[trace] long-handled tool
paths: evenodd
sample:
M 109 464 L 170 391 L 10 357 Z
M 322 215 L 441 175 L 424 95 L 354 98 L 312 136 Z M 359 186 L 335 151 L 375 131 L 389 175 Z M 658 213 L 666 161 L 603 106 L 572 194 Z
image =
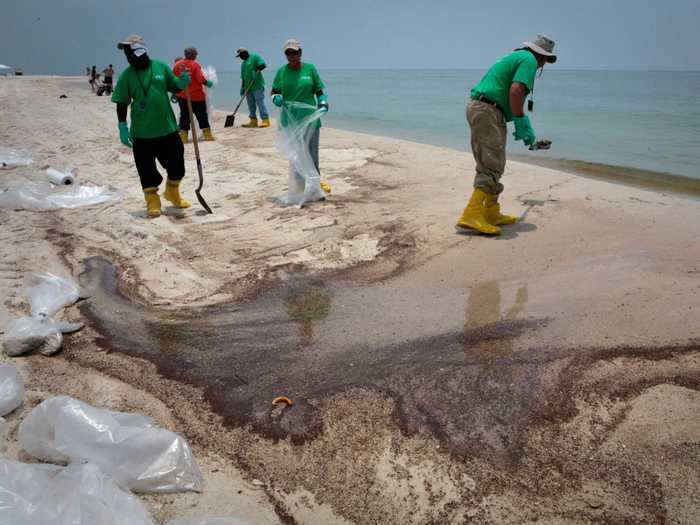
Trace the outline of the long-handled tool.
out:
M 247 87 L 245 91 L 238 104 L 234 110 L 233 114 L 227 115 L 225 121 L 224 128 L 233 127 L 234 125 L 235 116 L 243 101 L 247 96 L 251 87 L 257 78 L 256 75 L 250 82 Z
M 197 166 L 199 181 L 199 185 L 195 191 L 198 201 L 209 214 L 213 214 L 211 209 L 202 196 L 200 192 L 203 186 L 203 171 L 199 153 L 197 134 L 192 107 L 190 95 L 188 86 L 185 89 L 187 103 L 187 107 L 190 121 L 190 125 Z

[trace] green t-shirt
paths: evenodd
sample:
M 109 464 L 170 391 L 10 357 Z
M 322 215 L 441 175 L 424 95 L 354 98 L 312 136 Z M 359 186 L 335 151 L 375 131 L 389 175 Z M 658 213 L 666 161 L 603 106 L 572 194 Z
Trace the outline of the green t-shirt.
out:
M 248 58 L 241 63 L 241 78 L 243 82 L 243 89 L 245 90 L 251 81 L 255 80 L 250 88 L 250 92 L 256 91 L 265 88 L 265 82 L 262 73 L 258 74 L 258 67 L 266 65 L 264 60 L 257 54 L 250 54 Z
M 122 72 L 114 89 L 111 100 L 116 103 L 131 104 L 131 125 L 130 130 L 132 138 L 155 138 L 164 136 L 177 131 L 178 127 L 171 106 L 169 92 L 178 92 L 177 79 L 168 65 L 162 62 L 151 59 L 151 65 L 147 69 L 137 70 L 130 66 Z
M 317 104 L 316 97 L 316 93 L 325 87 L 314 65 L 309 63 L 303 63 L 299 69 L 292 69 L 287 65 L 282 66 L 276 73 L 273 83 L 272 88 L 274 92 L 280 93 L 285 101 L 295 101 L 311 105 L 315 108 Z M 311 114 L 313 110 L 293 110 L 291 112 L 295 119 L 301 119 Z M 287 125 L 285 112 L 282 112 L 281 126 Z M 316 121 L 316 127 L 321 127 L 320 119 Z
M 510 122 L 513 118 L 509 97 L 510 86 L 514 82 L 519 82 L 526 86 L 528 93 L 533 90 L 537 65 L 537 61 L 534 55 L 528 50 L 518 50 L 505 55 L 492 66 L 471 92 L 472 97 L 483 96 L 496 103 L 503 110 L 506 121 Z

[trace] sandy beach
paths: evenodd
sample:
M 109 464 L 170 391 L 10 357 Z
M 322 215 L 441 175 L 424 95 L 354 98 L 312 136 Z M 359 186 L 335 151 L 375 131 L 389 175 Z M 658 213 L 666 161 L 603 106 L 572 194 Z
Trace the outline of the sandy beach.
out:
M 457 233 L 453 227 L 471 190 L 474 166 L 470 153 L 327 128 L 321 132 L 321 171 L 333 189 L 330 198 L 304 208 L 284 207 L 276 199 L 286 191 L 288 163 L 275 148 L 276 129 L 223 129 L 224 112 L 216 113 L 213 129 L 218 141 L 200 144 L 205 180 L 202 193 L 215 213 L 205 214 L 195 199 L 196 168 L 191 144 L 186 146 L 187 173 L 182 192 L 194 206 L 148 220 L 131 152 L 119 143 L 114 103 L 91 93 L 85 78 L 28 76 L 0 79 L 0 145 L 31 151 L 33 165 L 0 169 L 0 191 L 45 178 L 45 168 L 72 168 L 81 184 L 106 186 L 123 196 L 118 203 L 50 212 L 0 210 L 0 330 L 27 310 L 21 279 L 27 272 L 48 271 L 78 280 L 91 295 L 66 311 L 66 318 L 84 321 L 87 327 L 66 339 L 60 355 L 15 357 L 29 391 L 23 407 L 10 415 L 9 458 L 30 460 L 16 442 L 16 428 L 32 407 L 51 395 L 68 394 L 101 407 L 145 413 L 189 440 L 205 478 L 205 492 L 145 497 L 158 523 L 183 515 L 230 515 L 256 524 L 279 523 L 694 523 L 700 510 L 700 241 L 698 195 L 672 186 L 637 187 L 518 162 L 507 163 L 502 209 L 522 219 L 496 238 Z M 290 408 L 270 405 L 281 394 L 296 401 Z

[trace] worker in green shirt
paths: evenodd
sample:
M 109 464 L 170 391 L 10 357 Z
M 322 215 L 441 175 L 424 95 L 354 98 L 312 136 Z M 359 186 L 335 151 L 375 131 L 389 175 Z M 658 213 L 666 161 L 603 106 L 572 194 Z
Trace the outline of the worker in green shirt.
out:
M 285 42 L 283 49 L 288 63 L 277 70 L 271 90 L 272 101 L 275 106 L 282 107 L 285 102 L 299 102 L 305 104 L 308 109 L 291 107 L 282 112 L 280 125 L 285 128 L 288 124 L 287 111 L 297 122 L 313 113 L 315 107 L 324 112 L 329 110 L 328 97 L 323 91 L 325 87 L 316 68 L 312 63 L 302 62 L 302 50 L 300 42 L 295 39 L 290 39 Z M 317 171 L 320 175 L 319 162 L 319 149 L 321 120 L 317 119 L 311 126 L 307 140 L 309 151 Z M 321 180 L 320 187 L 327 193 L 331 192 L 330 186 Z
M 498 235 L 502 232 L 499 226 L 517 223 L 517 217 L 501 214 L 498 199 L 503 189 L 500 179 L 505 170 L 506 154 L 507 122 L 513 121 L 515 126 L 514 139 L 523 141 L 526 146 L 533 145 L 537 139 L 529 118 L 524 112 L 525 98 L 533 92 L 536 71 L 547 63 L 554 63 L 557 58 L 553 51 L 555 43 L 545 35 L 538 35 L 534 42 L 524 42 L 523 47 L 504 56 L 492 66 L 481 80 L 472 90 L 466 113 L 471 133 L 471 146 L 476 164 L 476 173 L 473 193 L 457 224 L 458 228 L 473 230 L 486 234 Z
M 256 112 L 256 107 L 260 114 L 261 124 L 259 127 L 265 128 L 270 126 L 269 116 L 264 99 L 264 94 L 265 82 L 262 72 L 266 67 L 265 61 L 258 54 L 251 54 L 246 48 L 238 48 L 236 56 L 242 60 L 241 67 L 241 79 L 240 96 L 245 95 L 249 110 L 249 122 L 243 125 L 244 128 L 258 128 L 258 123 Z
M 165 63 L 150 58 L 143 38 L 138 35 L 131 35 L 116 46 L 123 51 L 129 64 L 119 77 L 111 99 L 117 106 L 118 128 L 122 144 L 133 149 L 134 158 L 145 198 L 148 218 L 161 216 L 161 202 L 157 191 L 163 179 L 156 166 L 156 158 L 167 173 L 166 189 L 163 196 L 177 208 L 188 208 L 191 204 L 180 196 L 179 186 L 185 174 L 184 148 L 178 133 L 178 127 L 171 106 L 169 93 L 176 93 L 187 87 L 192 82 L 189 73 L 183 72 L 178 79 Z M 127 123 L 127 108 L 131 104 L 131 130 Z

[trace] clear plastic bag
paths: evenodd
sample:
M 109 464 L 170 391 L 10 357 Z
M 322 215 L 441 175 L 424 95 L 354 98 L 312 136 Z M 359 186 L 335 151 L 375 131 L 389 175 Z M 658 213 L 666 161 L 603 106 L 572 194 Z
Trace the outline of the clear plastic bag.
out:
M 48 272 L 42 273 L 31 273 L 24 277 L 24 285 L 27 289 L 27 293 L 33 317 L 52 317 L 60 310 L 76 302 L 80 297 L 80 288 L 73 282 L 67 279 Z
M 277 148 L 290 160 L 289 173 L 289 182 L 287 196 L 280 199 L 286 204 L 302 207 L 305 203 L 324 199 L 327 195 L 320 186 L 320 175 L 312 157 L 309 145 L 316 127 L 316 123 L 324 113 L 314 106 L 292 101 L 283 103 L 281 121 L 284 125 L 280 126 L 277 137 Z
M 184 518 L 178 518 L 167 523 L 167 525 L 250 525 L 249 523 L 238 518 L 222 517 L 188 517 Z
M 213 124 L 214 110 L 211 96 L 209 92 L 209 87 L 204 89 L 208 118 L 211 126 Z M 211 80 L 215 86 L 218 84 L 218 76 L 216 70 L 213 66 L 209 65 L 204 68 L 204 75 L 207 80 Z
M 17 372 L 16 368 L 13 364 L 5 363 L 0 363 L 0 416 L 5 416 L 22 405 L 24 397 L 24 384 Z
M 45 182 L 28 182 L 17 188 L 10 189 L 0 194 L 0 208 L 18 210 L 22 209 L 40 211 L 75 208 L 118 201 L 120 198 L 118 194 L 111 192 L 104 186 L 83 186 L 77 183 L 69 186 L 56 186 L 47 181 Z
M 121 488 L 94 464 L 74 464 L 64 468 L 50 465 L 25 464 L 0 458 L 0 524 L 7 525 L 155 525 L 145 506 L 138 498 Z
M 31 308 L 32 316 L 19 318 L 12 321 L 6 330 L 3 340 L 3 351 L 10 356 L 17 356 L 37 349 L 45 355 L 51 355 L 61 348 L 63 338 L 62 334 L 76 331 L 82 328 L 82 323 L 75 323 L 55 321 L 51 318 L 61 309 L 72 304 L 80 298 L 80 291 L 77 285 L 67 279 L 46 272 L 39 274 L 30 274 L 25 277 L 24 283 Z
M 19 427 L 18 438 L 23 449 L 34 457 L 46 461 L 61 463 L 72 461 L 88 461 L 98 465 L 118 482 L 136 492 L 161 492 L 200 491 L 202 487 L 202 478 L 189 446 L 182 437 L 172 432 L 155 426 L 150 418 L 137 414 L 130 414 L 100 409 L 66 396 L 49 398 L 33 409 Z
M 26 166 L 32 164 L 33 161 L 29 153 L 24 151 L 10 148 L 4 148 L 0 147 L 0 167 L 5 167 Z

